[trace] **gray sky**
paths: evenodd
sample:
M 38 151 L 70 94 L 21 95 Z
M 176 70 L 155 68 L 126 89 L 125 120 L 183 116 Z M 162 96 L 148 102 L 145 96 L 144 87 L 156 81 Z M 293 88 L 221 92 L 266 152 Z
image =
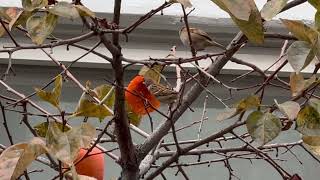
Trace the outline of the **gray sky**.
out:
M 196 9 L 192 15 L 196 16 L 216 18 L 224 18 L 229 17 L 225 12 L 221 10 L 213 3 L 209 0 L 191 0 L 191 1 Z M 148 12 L 149 10 L 158 6 L 162 4 L 165 0 L 128 0 L 123 3 L 123 13 L 142 14 Z M 277 16 L 275 19 L 280 18 L 296 19 L 313 20 L 315 12 L 315 10 L 312 6 L 307 3 L 302 4 L 304 5 L 299 6 Z M 83 3 L 92 10 L 96 12 L 111 12 L 113 9 L 113 0 L 82 0 Z M 177 4 L 165 10 L 164 13 L 166 15 L 181 15 L 181 7 Z M 0 0 L 0 6 L 16 6 L 21 7 L 21 0 Z M 261 9 L 266 0 L 255 0 L 256 3 L 259 9 Z

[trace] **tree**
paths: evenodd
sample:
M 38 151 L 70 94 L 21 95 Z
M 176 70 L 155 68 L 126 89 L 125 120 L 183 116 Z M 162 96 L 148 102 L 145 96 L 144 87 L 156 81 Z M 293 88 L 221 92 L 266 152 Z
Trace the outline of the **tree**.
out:
M 118 176 L 123 180 L 144 178 L 151 179 L 161 175 L 166 168 L 175 168 L 187 179 L 189 178 L 183 166 L 195 166 L 201 164 L 224 163 L 229 173 L 229 179 L 236 178 L 229 160 L 234 158 L 257 159 L 267 162 L 284 179 L 301 179 L 298 174 L 290 172 L 280 165 L 269 153 L 283 149 L 290 153 L 292 148 L 298 146 L 306 150 L 318 162 L 316 155 L 319 155 L 320 121 L 319 97 L 316 92 L 320 81 L 316 76 L 320 65 L 316 63 L 313 75 L 306 80 L 301 71 L 313 61 L 319 60 L 319 13 L 315 13 L 315 26 L 305 25 L 302 21 L 281 19 L 282 24 L 293 34 L 287 35 L 264 32 L 264 23 L 270 20 L 277 14 L 307 2 L 307 0 L 268 0 L 260 13 L 253 0 L 234 1 L 228 0 L 212 0 L 215 4 L 228 13 L 240 31 L 221 53 L 212 53 L 204 55 L 197 55 L 199 39 L 193 39 L 191 34 L 196 32 L 188 23 L 188 17 L 192 12 L 190 0 L 174 0 L 166 1 L 160 6 L 125 27 L 120 27 L 121 4 L 121 0 L 114 0 L 114 15 L 112 20 L 99 17 L 81 3 L 81 0 L 76 0 L 71 3 L 49 0 L 22 0 L 23 9 L 11 8 L 0 8 L 1 35 L 8 34 L 14 46 L 0 48 L 0 53 L 8 53 L 8 67 L 0 82 L 3 88 L 15 95 L 14 97 L 1 95 L 1 107 L 4 127 L 11 143 L 8 147 L 1 144 L 0 179 L 16 179 L 23 175 L 28 179 L 27 167 L 35 160 L 41 161 L 45 166 L 49 166 L 57 171 L 57 178 L 89 179 L 89 177 L 77 173 L 74 166 L 77 166 L 76 158 L 81 148 L 89 149 L 82 159 L 86 159 L 94 148 L 98 148 L 106 155 L 114 159 L 114 164 L 107 166 L 120 166 L 123 172 Z M 123 53 L 119 41 L 120 36 L 127 36 L 143 23 L 151 19 L 153 15 L 172 5 L 180 3 L 186 29 L 183 43 L 189 45 L 191 54 L 189 58 L 176 58 L 174 47 L 169 56 L 162 58 L 152 58 L 145 60 L 128 59 Z M 26 96 L 8 85 L 6 78 L 13 71 L 12 54 L 24 49 L 41 49 L 57 66 L 62 71 L 47 84 L 35 89 L 33 94 Z M 47 50 L 59 46 L 73 46 L 87 51 L 103 58 L 111 63 L 114 73 L 114 80 L 92 89 L 89 81 L 86 85 L 81 84 L 73 75 L 69 67 L 55 59 Z M 187 128 L 199 124 L 198 140 L 183 142 L 177 138 L 175 124 L 180 117 L 199 96 L 203 90 L 209 96 L 218 100 L 227 107 L 224 113 L 216 115 L 220 121 L 236 117 L 237 121 L 231 121 L 228 126 L 205 137 L 201 137 L 202 124 L 206 117 L 206 105 L 208 98 L 204 101 L 203 113 L 199 122 L 183 127 Z M 170 99 L 167 113 L 157 110 L 146 96 L 126 87 L 124 81 L 125 63 L 145 65 L 138 74 L 146 79 L 141 85 L 146 85 L 148 79 L 157 86 L 161 85 L 168 92 L 168 87 L 160 83 L 160 79 L 166 79 L 161 74 L 163 67 L 169 65 L 177 65 L 177 87 L 164 95 L 166 100 Z M 248 62 L 232 56 L 250 41 L 256 44 L 263 44 L 265 38 L 277 38 L 285 40 L 276 64 L 276 69 L 271 74 Z M 244 78 L 252 72 L 256 72 L 265 79 L 255 86 L 243 88 L 230 86 L 216 78 L 225 64 L 230 61 L 250 67 L 253 70 L 238 78 Z M 23 116 L 23 122 L 35 137 L 28 142 L 13 143 L 5 114 L 10 108 L 22 107 L 23 111 L 16 110 Z M 51 35 L 57 24 L 59 18 L 81 19 L 87 30 L 80 36 L 69 39 L 59 39 Z M 71 115 L 59 107 L 60 97 L 64 80 L 68 80 L 76 84 L 83 92 L 75 111 Z M 274 82 L 280 83 L 277 87 L 291 91 L 292 98 L 282 103 L 265 104 L 264 97 L 267 92 L 265 87 L 274 86 Z M 207 87 L 211 83 L 218 84 L 226 89 L 232 99 L 237 92 L 248 90 L 247 97 L 229 107 L 222 98 L 218 97 Z M 163 116 L 163 122 L 149 135 L 137 126 L 142 117 L 147 115 L 152 123 L 152 110 Z M 295 127 L 302 136 L 301 141 L 286 143 L 268 143 L 284 132 Z M 206 161 L 199 158 L 200 162 L 183 163 L 179 160 L 184 156 L 196 155 L 200 157 L 205 154 L 219 155 L 219 159 Z M 40 111 L 38 116 L 47 117 L 47 121 L 32 127 L 27 117 L 35 115 L 28 112 L 28 105 Z M 45 109 L 34 102 L 29 98 L 36 95 L 46 101 L 59 111 L 59 115 L 51 114 Z M 127 94 L 133 94 L 138 97 L 138 102 L 145 104 L 145 111 L 140 114 L 132 108 L 132 104 L 126 102 Z M 104 135 L 109 136 L 112 142 L 117 142 L 120 155 L 116 155 L 112 150 L 107 150 L 100 145 Z M 294 70 L 290 77 L 290 82 L 283 81 L 277 75 L 288 62 Z M 16 39 L 12 31 L 24 33 L 35 45 L 21 45 Z M 87 120 L 89 118 L 99 118 L 106 127 L 98 133 Z M 99 42 L 90 48 L 78 44 L 92 37 L 99 37 Z M 131 137 L 131 131 L 135 131 L 146 138 L 141 144 L 135 144 Z M 68 119 L 77 116 L 86 116 L 84 121 L 73 127 L 68 124 Z M 190 63 L 199 71 L 193 75 L 180 65 Z M 101 43 L 113 56 L 109 57 L 95 50 Z M 212 59 L 212 63 L 205 69 L 201 68 L 197 62 L 205 59 Z M 235 141 L 242 144 L 230 147 L 221 146 L 220 141 Z M 212 149 L 204 146 L 211 142 L 218 142 L 222 148 Z M 163 137 L 172 135 L 175 142 L 171 145 L 163 141 Z M 151 91 L 156 98 L 163 99 L 163 95 L 146 87 L 145 91 Z M 320 11 L 320 6 L 317 0 L 309 0 L 308 2 Z M 243 134 L 235 130 L 243 126 L 247 131 Z M 200 31 L 200 39 L 208 35 Z M 52 91 L 47 88 L 50 84 L 54 84 Z M 46 153 L 46 160 L 38 157 Z M 175 148 L 168 151 L 168 145 Z M 107 121 L 103 121 L 107 117 L 112 117 Z M 110 129 L 114 130 L 111 134 Z

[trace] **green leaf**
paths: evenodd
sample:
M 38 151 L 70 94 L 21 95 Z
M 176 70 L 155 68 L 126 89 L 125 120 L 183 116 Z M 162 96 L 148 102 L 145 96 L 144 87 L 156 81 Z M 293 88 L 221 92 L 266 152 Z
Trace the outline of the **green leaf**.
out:
M 100 105 L 96 103 L 92 97 L 88 94 L 84 92 L 80 98 L 78 105 L 75 111 L 71 117 L 78 116 L 92 117 L 96 117 L 102 120 L 106 117 L 112 115 L 112 113 L 109 109 L 113 107 L 115 99 L 114 93 L 113 91 L 109 92 L 112 88 L 112 86 L 105 84 L 97 87 L 93 90 L 90 90 L 92 96 L 93 96 L 101 100 L 110 92 L 111 93 L 110 98 L 105 101 L 104 104 Z
M 52 33 L 57 23 L 57 21 L 58 17 L 56 15 L 49 13 L 42 17 L 41 17 L 34 15 L 32 16 L 27 20 L 26 27 L 31 38 L 33 42 L 39 45 L 43 43 L 46 38 Z
M 255 108 L 259 106 L 260 106 L 260 100 L 259 96 L 253 95 L 254 96 L 250 96 L 241 100 L 233 106 L 235 107 L 233 108 L 226 108 L 224 112 L 218 114 L 217 119 L 219 121 L 229 119 L 234 117 L 249 109 Z
M 294 20 L 280 19 L 282 22 L 291 33 L 293 33 L 293 35 L 301 41 L 304 41 L 310 43 L 308 44 L 313 44 L 316 39 L 318 35 L 317 31 L 306 25 L 301 21 L 297 20 Z
M 48 10 L 53 14 L 58 15 L 58 16 L 67 18 L 72 19 L 72 20 L 80 17 L 78 11 L 76 7 L 70 3 L 64 1 L 60 1 L 51 8 Z
M 35 88 L 37 95 L 43 100 L 51 104 L 59 109 L 60 100 L 62 85 L 62 76 L 59 74 L 55 79 L 55 86 L 51 92 L 48 92 L 38 88 Z
M 48 0 L 22 0 L 22 5 L 24 9 L 24 10 L 29 11 L 33 11 L 33 10 L 42 8 L 48 5 Z
M 1 153 L 0 158 L 0 179 L 7 180 L 14 179 L 18 179 L 23 173 L 30 164 L 39 156 L 46 152 L 45 145 L 44 141 L 42 139 L 35 137 L 30 142 L 26 143 L 21 143 L 13 145 L 9 147 Z
M 277 104 L 279 103 L 275 100 L 275 102 L 281 113 L 283 113 L 289 120 L 293 120 L 297 117 L 299 110 L 300 112 L 300 107 L 299 103 L 292 101 L 287 101 L 281 104 Z
M 318 0 L 308 0 L 308 2 L 318 10 L 320 10 L 320 1 Z
M 291 44 L 287 51 L 288 53 L 288 60 L 291 66 L 295 71 L 297 73 L 298 73 L 311 63 L 315 56 L 315 55 L 314 51 L 312 51 L 310 46 L 309 43 L 302 41 L 296 41 Z
M 232 4 L 235 4 L 235 1 L 231 0 L 224 1 L 220 0 L 210 0 L 217 4 L 220 8 L 226 11 L 230 15 L 232 19 L 237 25 L 240 29 L 247 37 L 251 42 L 258 44 L 262 44 L 264 41 L 264 34 L 263 30 L 262 19 L 259 11 L 256 6 L 254 0 L 238 1 L 236 2 L 241 2 L 241 5 L 238 5 L 238 7 L 236 7 Z M 247 16 L 240 16 L 240 18 L 236 16 L 235 9 L 233 13 L 229 8 L 230 5 L 233 8 L 245 11 L 247 13 L 249 11 L 250 15 L 248 19 Z
M 162 75 L 161 73 L 164 67 L 164 65 L 153 64 L 153 65 L 150 66 L 152 67 L 149 67 L 145 65 L 141 68 L 138 74 L 144 77 L 144 78 L 153 80 L 156 83 L 160 83 L 160 82 Z
M 318 111 L 313 107 L 309 105 L 306 105 L 304 108 L 299 111 L 296 122 L 297 124 L 297 130 L 304 135 L 311 136 L 316 136 L 320 135 L 320 115 Z
M 78 154 L 81 148 L 87 148 L 89 147 L 91 142 L 96 135 L 96 132 L 94 127 L 87 123 L 82 123 L 82 125 L 78 127 L 75 127 L 70 130 L 66 132 L 62 132 L 59 128 L 56 123 L 50 123 L 52 122 L 49 123 L 48 132 L 46 136 L 47 150 L 47 151 L 53 156 L 69 166 L 72 165 Z
M 249 133 L 253 140 L 257 142 L 261 145 L 263 145 L 271 141 L 277 137 L 280 134 L 282 125 L 280 119 L 272 114 L 270 113 L 263 113 L 259 111 L 256 111 L 251 113 L 248 117 L 246 121 L 246 125 Z
M 11 30 L 19 25 L 21 25 L 25 24 L 29 17 L 33 15 L 33 12 L 27 11 L 20 11 L 17 16 L 10 21 L 9 25 L 9 29 L 11 32 Z
M 91 10 L 84 6 L 80 5 L 75 5 L 75 7 L 78 11 L 79 15 L 84 17 L 86 16 L 94 18 L 95 17 L 95 13 L 91 11 Z
M 270 0 L 264 5 L 261 11 L 261 15 L 264 20 L 269 21 L 279 13 L 287 3 L 288 0 Z
M 49 122 L 44 122 L 39 124 L 38 123 L 35 127 L 34 125 L 34 128 L 38 136 L 43 137 L 45 137 L 47 133 L 49 124 Z M 63 127 L 63 124 L 59 122 L 52 122 L 50 123 L 55 123 L 60 130 L 60 131 L 64 130 L 62 131 L 65 132 L 71 129 L 70 128 L 70 127 L 67 126 Z

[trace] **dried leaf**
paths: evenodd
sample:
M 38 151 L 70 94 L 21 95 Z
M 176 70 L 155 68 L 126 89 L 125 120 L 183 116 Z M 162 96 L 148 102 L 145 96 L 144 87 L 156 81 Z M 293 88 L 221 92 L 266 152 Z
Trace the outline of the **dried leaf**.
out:
M 277 104 L 279 103 L 275 100 L 275 102 L 281 112 L 287 117 L 288 117 L 289 120 L 293 120 L 297 117 L 299 110 L 300 112 L 300 107 L 299 103 L 292 101 L 287 101 L 281 104 Z
M 309 105 L 307 105 L 299 111 L 296 122 L 297 124 L 297 130 L 304 135 L 311 136 L 319 136 L 320 134 L 320 115 L 318 111 L 313 107 Z
M 28 145 L 27 143 L 19 143 L 21 144 L 16 144 L 9 147 L 4 151 L 1 153 L 0 158 L 0 179 L 5 180 L 10 180 L 14 172 L 14 170 L 19 159 L 25 149 Z
M 293 35 L 301 41 L 304 41 L 310 43 L 308 44 L 313 44 L 318 35 L 316 31 L 310 27 L 306 25 L 301 21 L 297 20 L 293 20 L 281 19 L 282 22 L 291 33 L 293 33 Z
M 192 6 L 191 2 L 189 1 L 191 0 L 169 0 L 170 3 L 178 3 L 182 4 L 185 8 L 191 8 Z
M 280 12 L 287 3 L 288 0 L 270 0 L 264 5 L 261 11 L 261 17 L 267 21 L 271 20 L 274 17 Z
M 222 111 L 224 112 L 219 113 L 216 119 L 219 121 L 226 120 L 226 119 L 230 119 L 238 115 L 240 113 L 237 110 L 237 108 L 226 108 Z
M 294 69 L 296 73 L 298 73 L 311 63 L 315 56 L 314 50 L 313 52 L 311 49 L 311 45 L 310 47 L 309 43 L 302 41 L 294 41 L 290 46 L 287 51 L 288 53 L 288 61 L 293 69 Z
M 25 148 L 18 161 L 13 174 L 12 177 L 12 179 L 17 179 L 36 158 L 41 155 L 45 153 L 46 153 L 45 144 L 45 142 L 40 138 L 35 137 L 29 142 L 26 148 Z
M 49 124 L 49 122 L 45 122 L 38 124 L 35 126 L 34 127 L 35 132 L 36 130 L 37 135 L 41 137 L 45 137 L 47 133 Z M 63 124 L 59 122 L 52 122 L 50 123 L 55 123 L 61 131 L 65 132 L 71 129 L 70 128 L 70 127 L 67 126 L 63 127 Z
M 217 119 L 218 121 L 229 119 L 234 117 L 249 109 L 255 108 L 259 106 L 260 106 L 260 100 L 259 96 L 253 95 L 254 96 L 250 96 L 241 100 L 233 106 L 235 107 L 233 108 L 226 108 L 224 112 L 218 114 Z
M 270 113 L 263 113 L 260 111 L 256 111 L 251 113 L 248 117 L 246 121 L 246 125 L 249 133 L 253 140 L 257 142 L 261 145 L 263 145 L 273 140 L 274 139 L 280 134 L 282 125 L 280 119 L 272 114 Z
M 17 8 L 13 7 L 5 9 L 7 8 L 4 8 L 0 7 L 0 17 L 4 18 L 5 20 L 9 22 L 15 17 L 16 17 L 17 13 Z M 0 37 L 2 37 L 6 32 L 3 26 L 0 23 Z M 9 29 L 9 27 L 10 26 L 6 25 L 6 28 Z
M 42 8 L 48 5 L 48 0 L 22 0 L 22 5 L 24 9 L 24 10 L 29 11 L 33 11 L 33 10 Z
M 291 92 L 293 97 L 298 95 L 299 94 L 303 91 L 310 87 L 312 84 L 316 82 L 316 78 L 317 77 L 313 76 L 309 79 L 308 80 L 304 80 L 304 78 L 302 74 L 291 73 L 290 78 L 290 86 Z
M 315 98 L 311 98 L 310 100 L 309 98 L 308 104 L 312 107 L 317 111 L 320 112 L 320 100 Z
M 11 21 L 11 19 L 15 17 L 17 14 L 18 9 L 16 7 L 12 7 L 8 8 L 0 7 L 0 17 L 5 19 L 7 21 Z
M 92 117 L 96 117 L 102 120 L 106 117 L 112 115 L 112 113 L 110 109 L 113 106 L 115 98 L 114 93 L 112 90 L 112 94 L 109 99 L 107 99 L 104 103 L 104 105 L 100 105 L 95 102 L 91 96 L 85 93 L 84 92 L 80 98 L 78 105 L 75 111 L 71 117 L 78 116 Z M 91 90 L 92 94 L 90 94 L 95 96 L 100 100 L 102 100 L 109 92 L 112 88 L 112 86 L 108 85 L 105 84 L 97 87 L 93 90 Z M 104 107 L 106 106 L 110 108 Z
M 315 15 L 315 21 L 314 19 L 315 23 L 315 27 L 319 32 L 320 30 L 320 10 L 318 10 Z
M 236 18 L 240 20 L 248 21 L 254 6 L 255 6 L 254 1 L 250 0 L 243 1 L 225 0 L 211 0 L 216 4 L 222 9 L 230 14 L 231 14 Z
M 320 1 L 318 0 L 308 0 L 308 2 L 318 10 L 320 10 Z
M 43 43 L 46 38 L 52 33 L 57 23 L 57 21 L 58 17 L 56 15 L 49 13 L 42 17 L 41 17 L 34 15 L 30 17 L 27 21 L 26 26 L 27 31 L 28 29 L 28 34 L 29 34 L 33 42 L 39 45 Z
M 94 18 L 95 17 L 95 13 L 91 11 L 91 10 L 84 6 L 80 5 L 75 5 L 75 7 L 78 11 L 79 15 L 84 17 L 86 16 Z
M 60 100 L 62 85 L 62 76 L 59 74 L 55 79 L 55 86 L 51 92 L 45 91 L 41 89 L 37 88 L 35 88 L 35 92 L 36 91 L 38 96 L 43 100 L 50 103 L 54 106 L 58 108 L 59 108 Z
M 219 0 L 210 0 L 212 1 L 218 5 L 218 6 L 229 14 L 234 22 L 235 22 L 240 29 L 247 37 L 251 42 L 258 44 L 262 44 L 264 41 L 264 34 L 263 30 L 262 19 L 259 11 L 256 6 L 255 2 L 253 0 L 239 1 L 237 1 L 242 3 L 238 7 L 233 7 L 233 3 L 234 5 L 236 1 L 230 0 L 225 1 Z M 250 14 L 249 18 L 246 17 L 241 19 L 233 14 L 229 8 L 225 2 L 229 2 L 227 3 L 234 8 L 241 10 L 241 8 L 245 8 L 242 10 L 250 13 Z
M 78 11 L 76 7 L 70 3 L 64 1 L 60 1 L 51 8 L 50 7 L 49 12 L 58 16 L 68 18 L 73 20 L 80 17 Z
M 309 151 L 310 151 L 317 156 L 320 156 L 320 136 L 308 136 L 304 135 L 302 136 L 303 144 Z
M 320 136 L 302 136 L 302 138 L 303 142 L 311 146 L 320 146 Z
M 25 24 L 29 17 L 33 15 L 33 12 L 27 11 L 20 11 L 17 16 L 10 21 L 9 25 L 9 29 L 11 32 L 11 30 L 19 25 L 21 25 Z
M 2 153 L 0 156 L 0 179 L 3 180 L 12 180 L 17 179 L 36 158 L 47 151 L 45 149 L 45 144 L 43 140 L 37 137 L 32 139 L 29 143 L 21 143 L 13 145 L 9 147 L 4 151 Z
M 88 147 L 95 136 L 95 128 L 91 126 L 91 125 L 87 123 L 83 123 L 80 127 L 75 127 L 70 130 L 66 132 L 61 131 L 56 123 L 50 123 L 48 128 L 48 132 L 46 136 L 47 147 L 49 153 L 69 166 L 71 166 L 76 158 L 81 148 L 86 148 Z

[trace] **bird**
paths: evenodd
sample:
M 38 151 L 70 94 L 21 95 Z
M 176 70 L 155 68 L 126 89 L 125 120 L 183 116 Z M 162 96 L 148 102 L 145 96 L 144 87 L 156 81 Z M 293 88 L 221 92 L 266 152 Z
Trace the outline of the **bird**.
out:
M 148 79 L 145 80 L 146 84 L 146 85 L 150 92 L 162 103 L 166 104 L 170 104 L 174 102 L 178 97 L 178 92 L 171 88 L 167 86 L 165 86 L 159 83 L 155 83 L 151 80 L 151 81 Z
M 130 107 L 131 110 L 136 114 L 141 115 L 145 115 L 151 112 L 160 107 L 160 102 L 149 90 L 145 82 L 145 78 L 140 75 L 136 75 L 130 82 L 125 93 L 125 97 L 127 102 Z
M 197 51 L 201 51 L 208 47 L 212 46 L 222 48 L 220 49 L 226 50 L 226 48 L 222 45 L 210 38 L 208 34 L 202 30 L 197 28 L 192 28 L 190 27 L 189 29 L 193 48 Z M 190 46 L 190 43 L 187 29 L 186 27 L 182 27 L 179 32 L 180 39 L 182 42 L 184 46 Z

